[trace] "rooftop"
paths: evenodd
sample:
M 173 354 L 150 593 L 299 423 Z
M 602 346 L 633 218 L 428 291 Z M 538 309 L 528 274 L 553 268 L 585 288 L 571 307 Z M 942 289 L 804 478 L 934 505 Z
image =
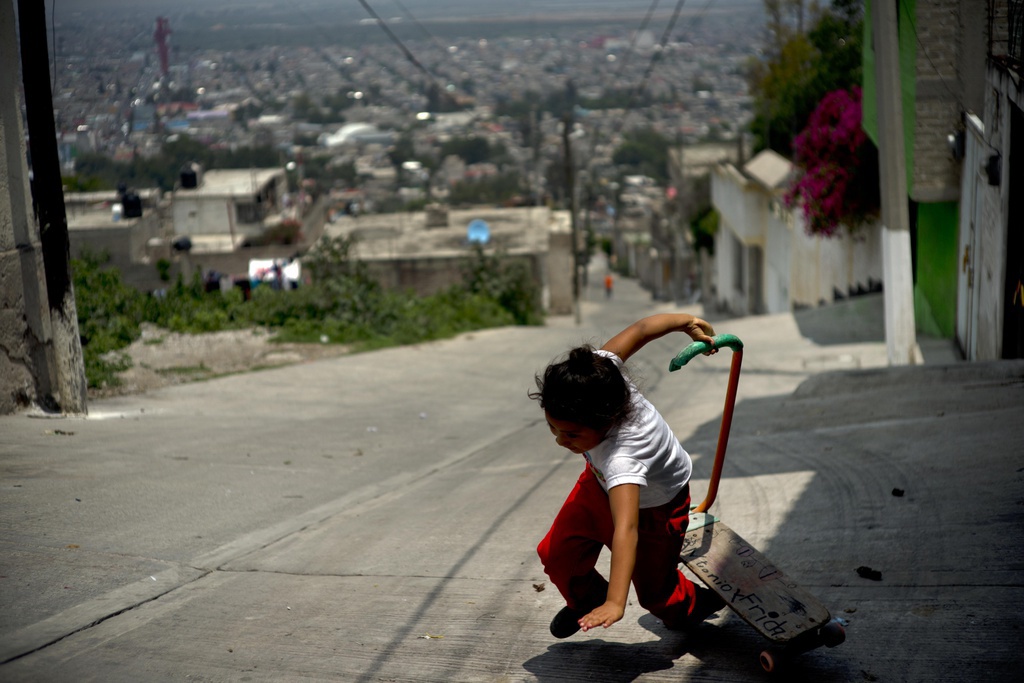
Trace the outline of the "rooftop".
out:
M 65 211 L 69 230 L 80 230 L 101 228 L 124 229 L 133 225 L 139 219 L 124 217 L 123 208 L 119 211 L 115 210 L 115 206 L 120 206 L 121 202 L 120 194 L 114 190 L 85 192 L 65 193 Z M 154 211 L 153 206 L 162 198 L 159 189 L 148 188 L 135 191 L 143 202 L 144 212 Z
M 284 180 L 285 172 L 282 168 L 207 170 L 202 172 L 201 181 L 198 187 L 193 189 L 178 189 L 175 195 L 186 194 L 191 194 L 203 196 L 225 196 L 252 195 L 276 178 Z
M 771 150 L 763 150 L 742 168 L 746 175 L 771 191 L 782 189 L 785 185 L 793 169 L 793 164 L 786 158 Z

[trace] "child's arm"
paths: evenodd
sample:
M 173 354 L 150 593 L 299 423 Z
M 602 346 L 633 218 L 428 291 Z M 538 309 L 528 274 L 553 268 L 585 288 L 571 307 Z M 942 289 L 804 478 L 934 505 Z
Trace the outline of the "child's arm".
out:
M 649 342 L 672 332 L 685 332 L 695 341 L 701 341 L 713 346 L 713 341 L 711 337 L 714 333 L 712 326 L 704 320 L 685 313 L 676 314 L 660 314 L 644 318 L 632 324 L 610 339 L 601 349 L 615 353 L 624 361 Z M 715 353 L 717 349 L 710 352 Z
M 638 537 L 639 499 L 639 486 L 635 484 L 623 484 L 613 487 L 608 491 L 614 528 L 611 549 L 611 564 L 607 597 L 606 602 L 581 618 L 579 622 L 583 631 L 600 626 L 609 627 L 623 617 L 636 558 Z

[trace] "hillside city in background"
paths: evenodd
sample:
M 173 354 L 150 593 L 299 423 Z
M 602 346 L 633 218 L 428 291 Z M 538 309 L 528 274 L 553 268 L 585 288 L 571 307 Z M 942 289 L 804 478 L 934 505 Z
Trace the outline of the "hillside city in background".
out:
M 579 163 L 607 184 L 617 179 L 611 156 L 629 130 L 653 130 L 676 144 L 733 140 L 752 117 L 744 64 L 757 55 L 765 30 L 761 3 L 737 0 L 689 5 L 673 17 L 674 3 L 525 3 L 517 14 L 497 15 L 492 3 L 368 3 L 384 26 L 358 3 L 235 3 L 208 9 L 197 3 L 122 3 L 99 0 L 56 4 L 52 18 L 53 90 L 62 165 L 66 176 L 81 172 L 80 161 L 97 154 L 122 162 L 157 154 L 165 143 L 185 135 L 217 150 L 272 146 L 281 165 L 312 164 L 351 171 L 320 179 L 320 190 L 351 188 L 391 170 L 395 143 L 410 145 L 409 157 L 435 158 L 442 143 L 453 138 L 484 138 L 501 156 L 427 172 L 412 162 L 387 190 L 402 186 L 402 202 L 428 196 L 444 200 L 445 189 L 462 180 L 513 173 L 527 190 L 523 203 L 538 203 L 550 190 L 544 177 L 562 165 L 560 97 L 571 91 L 582 105 L 573 111 L 575 136 L 585 138 Z M 366 198 L 387 205 L 385 195 Z

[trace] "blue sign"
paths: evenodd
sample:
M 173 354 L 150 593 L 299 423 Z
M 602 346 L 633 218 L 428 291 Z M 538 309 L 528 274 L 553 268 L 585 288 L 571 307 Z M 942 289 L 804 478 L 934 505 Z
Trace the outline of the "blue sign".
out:
M 468 224 L 467 233 L 467 238 L 470 243 L 487 244 L 490 239 L 490 231 L 488 223 L 481 219 L 474 219 Z

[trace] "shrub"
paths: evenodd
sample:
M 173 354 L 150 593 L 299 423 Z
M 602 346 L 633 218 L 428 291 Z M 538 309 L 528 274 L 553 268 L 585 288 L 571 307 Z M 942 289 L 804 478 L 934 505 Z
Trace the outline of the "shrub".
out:
M 253 247 L 273 245 L 293 245 L 301 241 L 302 235 L 302 223 L 294 219 L 287 219 L 276 225 L 267 229 L 261 234 L 257 236 L 246 240 L 246 244 Z
M 540 304 L 539 290 L 525 263 L 513 260 L 504 255 L 486 253 L 482 246 L 475 244 L 473 255 L 464 263 L 462 275 L 464 286 L 469 293 L 479 295 L 496 302 L 512 315 L 515 325 L 533 325 L 542 323 L 543 319 Z
M 111 353 L 129 345 L 141 335 L 140 323 L 142 319 L 143 297 L 138 291 L 122 282 L 119 270 L 104 267 L 109 260 L 109 255 L 85 252 L 71 262 L 79 333 L 83 354 L 87 383 L 92 386 L 117 385 L 116 373 L 132 366 L 129 358 Z
M 324 239 L 305 261 L 314 281 L 296 290 L 276 290 L 266 286 L 255 287 L 248 302 L 237 289 L 208 292 L 198 274 L 187 282 L 179 275 L 175 283 L 159 294 L 144 295 L 122 283 L 118 270 L 104 267 L 107 259 L 91 255 L 73 262 L 75 290 L 87 379 L 91 387 L 117 383 L 116 373 L 131 366 L 128 355 L 116 353 L 140 336 L 140 323 L 145 321 L 176 332 L 197 333 L 260 326 L 276 330 L 275 341 L 346 343 L 365 349 L 444 338 L 475 329 L 516 324 L 539 324 L 542 320 L 538 291 L 525 264 L 477 249 L 464 263 L 464 283 L 424 298 L 411 293 L 387 291 L 368 276 L 365 265 L 350 258 L 351 240 Z

